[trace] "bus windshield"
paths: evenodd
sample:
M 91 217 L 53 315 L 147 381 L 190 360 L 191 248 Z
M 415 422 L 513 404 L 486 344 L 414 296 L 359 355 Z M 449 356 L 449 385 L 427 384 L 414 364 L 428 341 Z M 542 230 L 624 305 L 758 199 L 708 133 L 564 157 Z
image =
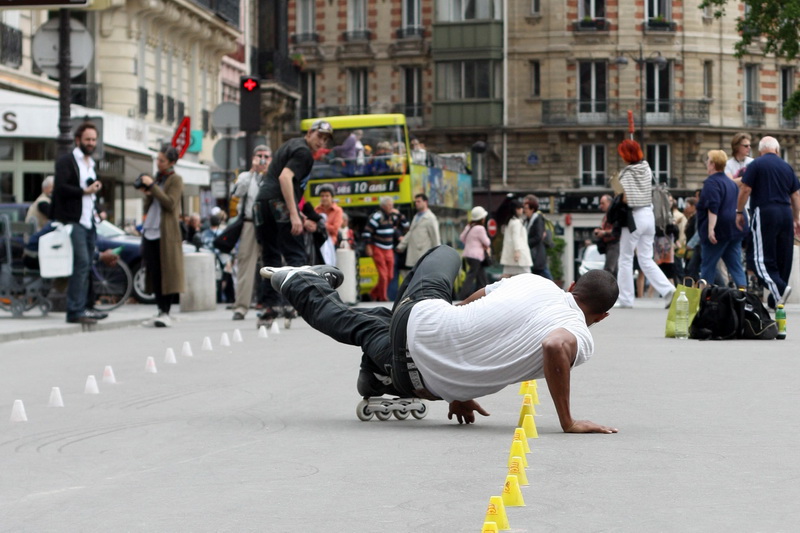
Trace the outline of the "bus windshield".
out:
M 315 162 L 310 177 L 315 180 L 400 174 L 406 174 L 408 170 L 408 159 L 406 147 L 405 130 L 403 125 L 385 125 L 387 126 L 361 127 L 346 129 L 336 129 L 329 147 L 319 150 L 314 156 Z

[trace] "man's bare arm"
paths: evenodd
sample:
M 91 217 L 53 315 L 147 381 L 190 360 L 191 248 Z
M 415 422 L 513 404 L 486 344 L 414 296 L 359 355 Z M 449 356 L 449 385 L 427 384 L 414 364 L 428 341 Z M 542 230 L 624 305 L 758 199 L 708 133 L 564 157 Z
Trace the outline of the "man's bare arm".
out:
M 294 172 L 288 168 L 284 168 L 279 177 L 280 188 L 288 210 L 291 223 L 291 231 L 292 235 L 299 235 L 303 233 L 303 224 L 298 211 L 294 191 L 293 184 Z
M 739 230 L 743 230 L 745 220 L 743 212 L 744 208 L 751 193 L 752 188 L 743 182 L 739 182 L 739 188 L 740 188 L 737 201 L 737 206 L 736 225 Z
M 589 421 L 573 419 L 570 410 L 570 370 L 577 354 L 577 341 L 574 335 L 563 328 L 559 328 L 551 332 L 542 343 L 544 360 L 544 375 L 563 430 L 569 433 L 616 433 L 618 429 L 599 425 Z
M 791 194 L 790 197 L 793 214 L 794 225 L 795 235 L 800 237 L 800 189 Z
M 466 299 L 455 305 L 465 305 L 470 303 L 485 296 L 485 289 L 481 288 L 470 295 Z

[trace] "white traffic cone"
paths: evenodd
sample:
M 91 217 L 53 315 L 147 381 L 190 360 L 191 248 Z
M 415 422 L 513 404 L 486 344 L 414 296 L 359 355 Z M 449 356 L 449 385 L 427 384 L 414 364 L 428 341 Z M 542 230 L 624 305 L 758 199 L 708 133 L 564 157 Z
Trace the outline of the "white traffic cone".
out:
M 59 387 L 52 387 L 48 407 L 64 407 L 63 401 Z
M 99 394 L 99 391 L 96 379 L 94 375 L 88 375 L 85 386 L 85 394 Z
M 10 419 L 11 422 L 26 422 L 28 421 L 22 400 L 15 400 L 12 409 L 12 413 Z
M 153 357 L 149 356 L 146 361 L 145 371 L 148 373 L 157 373 L 157 370 L 155 362 Z
M 201 350 L 206 351 L 213 351 L 213 349 L 210 338 L 209 337 L 205 337 L 203 341 L 203 342 Z
M 167 364 L 177 364 L 177 362 L 174 350 L 171 348 L 167 348 L 165 353 L 165 357 L 164 362 Z
M 224 346 L 226 347 L 231 345 L 229 338 L 226 332 L 223 332 L 221 336 L 220 342 L 220 346 Z
M 276 321 L 273 321 L 273 322 L 270 329 L 270 333 L 272 333 L 274 335 L 280 334 L 280 330 L 278 325 Z
M 183 356 L 192 357 L 193 353 L 189 342 L 185 341 L 183 344 L 182 350 L 182 354 Z
M 106 366 L 103 375 L 102 382 L 108 384 L 116 384 L 115 376 L 113 370 L 111 366 Z
M 258 333 L 258 337 L 261 338 L 268 338 L 268 335 L 266 326 L 262 325 L 259 329 Z
M 238 328 L 234 330 L 232 337 L 233 342 L 238 343 L 244 342 L 243 341 L 242 335 L 239 329 Z

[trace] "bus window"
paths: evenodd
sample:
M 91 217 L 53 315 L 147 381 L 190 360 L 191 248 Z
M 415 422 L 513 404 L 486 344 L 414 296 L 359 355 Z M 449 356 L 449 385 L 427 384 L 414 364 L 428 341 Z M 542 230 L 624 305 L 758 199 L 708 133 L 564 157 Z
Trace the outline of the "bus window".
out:
M 408 158 L 403 125 L 389 125 L 385 126 L 356 128 L 343 130 L 335 130 L 330 146 L 319 150 L 314 156 L 315 161 L 310 179 L 332 179 L 346 177 L 359 177 L 404 174 L 408 173 Z

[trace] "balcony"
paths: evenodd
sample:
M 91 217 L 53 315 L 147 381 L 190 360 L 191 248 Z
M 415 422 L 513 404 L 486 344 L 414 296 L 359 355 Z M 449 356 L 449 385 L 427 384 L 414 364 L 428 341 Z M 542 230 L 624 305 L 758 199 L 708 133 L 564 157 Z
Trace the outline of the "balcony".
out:
M 487 20 L 476 21 L 452 22 L 445 23 L 439 22 L 434 24 L 432 35 L 432 51 L 435 61 L 455 59 L 503 59 L 503 21 Z
M 360 30 L 355 30 L 347 31 L 343 33 L 343 37 L 344 41 L 352 43 L 357 42 L 363 42 L 371 40 L 371 31 L 366 29 L 362 29 Z
M 743 102 L 744 119 L 745 125 L 749 126 L 762 127 L 765 125 L 765 102 L 747 101 Z
M 88 83 L 86 84 L 71 84 L 71 103 L 83 106 L 84 107 L 98 109 L 101 107 L 101 85 L 97 83 Z
M 651 32 L 675 32 L 677 29 L 677 23 L 673 21 L 666 20 L 662 17 L 655 17 L 648 19 L 645 23 L 645 27 L 646 31 Z
M 22 50 L 23 36 L 21 30 L 15 28 L 0 22 L 0 64 L 15 68 L 20 68 L 22 61 Z
M 502 113 L 503 105 L 500 99 L 473 99 L 471 100 L 441 101 L 435 101 L 433 105 L 432 126 L 436 128 L 482 127 L 493 127 L 502 125 Z
M 605 32 L 609 31 L 609 22 L 604 18 L 585 18 L 581 20 L 573 22 L 573 32 Z
M 240 17 L 239 13 L 240 9 L 240 0 L 194 0 L 195 3 L 204 7 L 215 13 L 220 18 L 224 20 L 231 25 L 238 28 Z
M 780 104 L 778 108 L 779 119 L 781 127 L 786 128 L 795 129 L 800 127 L 800 117 L 796 116 L 791 119 L 787 119 L 783 117 L 784 108 L 785 104 Z
M 290 40 L 291 44 L 312 43 L 317 44 L 320 40 L 320 35 L 316 32 L 311 32 L 307 33 L 296 33 L 291 35 Z
M 422 39 L 424 36 L 425 28 L 420 26 L 405 26 L 407 27 L 402 27 L 397 30 L 396 35 L 398 39 Z
M 542 100 L 542 123 L 549 126 L 566 125 L 627 126 L 627 110 L 633 111 L 637 126 L 641 118 L 641 109 L 642 101 L 638 99 L 620 99 L 585 101 L 559 99 L 557 100 Z M 673 99 L 671 100 L 645 100 L 645 125 L 695 125 L 709 123 L 709 102 L 704 100 L 693 100 Z
M 258 53 L 258 60 L 257 71 L 261 79 L 280 83 L 294 90 L 299 89 L 299 73 L 298 68 L 290 57 L 276 50 L 263 50 Z
M 389 46 L 388 53 L 391 57 L 400 58 L 398 57 L 413 58 L 423 56 L 427 56 L 430 48 L 430 42 L 424 38 L 425 34 L 425 28 L 420 26 L 407 26 L 399 28 L 396 32 L 396 40 Z

